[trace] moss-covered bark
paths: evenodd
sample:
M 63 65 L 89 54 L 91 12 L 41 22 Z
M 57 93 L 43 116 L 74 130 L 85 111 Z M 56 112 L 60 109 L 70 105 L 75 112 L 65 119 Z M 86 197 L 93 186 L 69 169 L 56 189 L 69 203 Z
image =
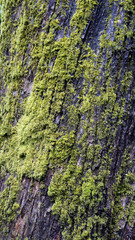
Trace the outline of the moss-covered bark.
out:
M 0 164 L 2 185 L 0 199 L 0 239 L 36 239 L 91 240 L 100 240 L 134 239 L 135 200 L 134 189 L 134 147 L 133 143 L 134 133 L 134 102 L 135 54 L 134 47 L 135 9 L 133 0 L 104 1 L 88 0 L 66 1 L 20 0 L 2 0 L 2 17 L 0 43 L 0 79 L 1 83 L 0 94 Z M 58 217 L 61 230 L 56 236 L 51 235 L 51 231 L 45 236 L 42 230 L 38 232 L 21 231 L 17 230 L 18 219 L 23 218 L 20 196 L 22 196 L 22 186 L 24 179 L 31 179 L 35 185 L 39 182 L 41 186 L 41 195 L 50 196 L 53 203 L 52 208 L 46 211 L 44 217 L 50 211 Z M 36 197 L 38 203 L 37 212 L 43 207 L 45 199 L 31 193 L 29 199 Z M 37 225 L 42 222 L 39 215 Z M 25 225 L 29 224 L 26 217 Z M 30 189 L 35 192 L 36 187 Z

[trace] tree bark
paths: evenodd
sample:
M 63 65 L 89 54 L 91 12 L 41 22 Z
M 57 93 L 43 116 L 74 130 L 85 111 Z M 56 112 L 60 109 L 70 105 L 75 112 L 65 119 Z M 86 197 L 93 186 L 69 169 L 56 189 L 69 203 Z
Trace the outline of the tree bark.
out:
M 135 151 L 134 138 L 135 123 L 134 118 L 135 41 L 135 8 L 133 0 L 122 1 L 98 0 L 46 0 L 29 1 L 23 0 L 1 0 L 2 10 L 0 45 L 0 185 L 0 239 L 5 240 L 17 239 L 24 240 L 71 240 L 120 240 L 135 240 L 135 168 L 134 155 Z

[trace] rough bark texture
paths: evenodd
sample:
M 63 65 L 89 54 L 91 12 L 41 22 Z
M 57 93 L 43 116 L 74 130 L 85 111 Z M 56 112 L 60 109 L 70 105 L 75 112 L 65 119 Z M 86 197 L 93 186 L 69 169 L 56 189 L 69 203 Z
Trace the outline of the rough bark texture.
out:
M 135 8 L 133 0 L 121 0 L 115 1 L 97 0 L 39 0 L 35 1 L 31 0 L 2 0 L 2 17 L 0 43 L 0 161 L 0 240 L 18 239 L 23 240 L 100 240 L 135 240 L 135 168 L 134 157 L 135 153 L 134 136 L 135 125 L 134 120 L 134 90 L 135 68 Z

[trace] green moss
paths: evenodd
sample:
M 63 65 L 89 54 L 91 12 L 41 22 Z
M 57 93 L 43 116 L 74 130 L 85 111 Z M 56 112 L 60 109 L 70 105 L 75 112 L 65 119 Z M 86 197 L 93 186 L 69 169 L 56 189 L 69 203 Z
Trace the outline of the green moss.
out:
M 8 223 L 5 230 L 8 234 L 8 224 L 14 221 L 15 216 L 19 208 L 17 198 L 23 176 L 30 177 L 41 181 L 46 175 L 49 167 L 55 171 L 48 192 L 54 201 L 52 209 L 54 213 L 59 215 L 63 230 L 63 239 L 115 239 L 119 226 L 119 220 L 123 218 L 132 224 L 134 214 L 132 210 L 134 205 L 133 198 L 125 210 L 122 206 L 121 198 L 133 194 L 131 186 L 133 176 L 130 171 L 126 172 L 130 165 L 129 148 L 122 155 L 122 163 L 114 177 L 114 185 L 109 187 L 109 181 L 113 162 L 118 129 L 124 127 L 124 122 L 129 116 L 130 100 L 127 104 L 125 96 L 130 89 L 133 78 L 131 71 L 131 59 L 127 68 L 122 74 L 122 61 L 127 43 L 125 39 L 130 40 L 133 36 L 133 21 L 128 25 L 129 20 L 128 16 L 129 8 L 134 12 L 131 1 L 121 1 L 119 10 L 113 24 L 114 30 L 114 41 L 108 35 L 107 30 L 111 16 L 106 21 L 106 27 L 99 41 L 100 48 L 98 55 L 86 44 L 82 43 L 82 36 L 86 27 L 92 16 L 92 12 L 98 2 L 91 0 L 77 1 L 77 9 L 70 22 L 70 36 L 66 36 L 67 28 L 64 36 L 58 39 L 59 31 L 64 30 L 58 18 L 59 14 L 65 15 L 68 8 L 68 1 L 62 1 L 62 6 L 58 0 L 54 12 L 46 21 L 45 26 L 41 29 L 48 3 L 39 0 L 35 3 L 31 1 L 23 1 L 23 5 L 17 5 L 22 1 L 7 1 L 6 5 L 2 3 L 3 8 L 0 51 L 1 62 L 0 67 L 3 77 L 0 81 L 3 91 L 0 108 L 0 157 L 1 175 L 6 177 L 8 172 L 10 176 L 6 181 L 6 186 L 0 197 L 1 201 L 0 216 L 4 218 L 1 222 L 1 229 L 4 225 L 4 221 Z M 32 81 L 27 77 L 32 76 L 33 86 L 30 94 L 22 95 L 26 83 Z M 116 51 L 118 55 L 117 63 L 120 70 L 112 74 L 113 58 Z M 124 25 L 120 26 L 121 8 L 125 9 L 125 16 Z M 76 89 L 76 83 L 82 79 L 81 90 Z M 108 210 L 112 214 L 108 225 Z M 110 205 L 107 210 L 105 195 Z M 17 22 L 12 20 L 19 15 L 20 10 L 20 16 Z

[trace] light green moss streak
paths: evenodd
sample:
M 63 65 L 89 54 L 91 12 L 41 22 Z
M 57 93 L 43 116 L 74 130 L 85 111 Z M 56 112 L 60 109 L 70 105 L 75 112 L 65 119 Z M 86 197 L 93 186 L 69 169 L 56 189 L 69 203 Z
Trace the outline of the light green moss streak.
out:
M 7 227 L 4 231 L 8 233 L 8 223 L 14 220 L 15 214 L 19 209 L 16 200 L 23 175 L 41 180 L 45 177 L 48 168 L 52 168 L 55 172 L 49 189 L 49 194 L 54 199 L 53 212 L 59 214 L 63 229 L 63 239 L 69 240 L 96 239 L 115 239 L 119 224 L 120 218 L 129 219 L 133 223 L 133 201 L 123 210 L 120 198 L 133 195 L 130 183 L 134 180 L 131 171 L 125 172 L 131 162 L 127 148 L 123 154 L 123 162 L 115 177 L 114 185 L 106 193 L 106 187 L 109 183 L 110 169 L 113 157 L 114 145 L 118 127 L 123 125 L 123 120 L 127 118 L 130 106 L 126 105 L 125 95 L 129 88 L 133 75 L 128 68 L 121 80 L 121 71 L 112 77 L 110 73 L 112 68 L 112 58 L 114 51 L 119 51 L 124 48 L 125 36 L 129 39 L 133 36 L 133 21 L 127 29 L 129 2 L 121 1 L 121 8 L 125 8 L 125 23 L 123 29 L 119 23 L 120 11 L 114 22 L 115 33 L 114 42 L 107 38 L 106 29 L 100 39 L 100 52 L 98 56 L 89 47 L 82 43 L 81 35 L 91 17 L 92 11 L 97 3 L 93 0 L 77 0 L 77 9 L 70 22 L 71 33 L 70 37 L 64 36 L 58 40 L 54 40 L 61 28 L 58 18 L 60 7 L 60 1 L 57 1 L 55 11 L 47 21 L 45 27 L 39 30 L 47 10 L 47 3 L 40 0 L 35 4 L 31 1 L 9 1 L 2 1 L 4 15 L 3 19 L 0 49 L 2 80 L 6 90 L 1 98 L 0 117 L 1 128 L 0 133 L 0 164 L 3 177 L 7 171 L 11 174 L 6 183 L 7 185 L 1 196 L 0 218 L 5 219 L 1 223 L 2 228 L 5 220 Z M 20 99 L 25 79 L 32 71 L 34 75 L 33 89 L 30 95 L 21 104 Z M 105 193 L 110 204 L 109 210 L 112 217 L 108 229 L 102 238 L 101 233 L 107 224 L 107 210 L 103 201 Z M 77 94 L 77 89 L 74 88 L 74 81 L 83 77 L 83 87 L 78 96 L 78 101 L 75 105 L 73 100 Z M 13 22 L 11 13 L 14 6 L 16 10 L 14 14 L 22 13 L 18 21 Z M 63 1 L 62 11 L 63 16 L 69 1 Z M 104 68 L 104 77 L 102 72 L 104 53 L 106 54 L 106 60 Z M 56 121 L 57 116 L 62 118 L 60 128 Z M 133 4 L 130 0 L 130 8 L 134 12 Z M 9 56 L 5 58 L 5 52 L 9 49 Z M 119 90 L 123 94 L 118 102 Z M 105 25 L 107 29 L 110 17 Z M 83 135 L 79 132 L 81 127 Z

